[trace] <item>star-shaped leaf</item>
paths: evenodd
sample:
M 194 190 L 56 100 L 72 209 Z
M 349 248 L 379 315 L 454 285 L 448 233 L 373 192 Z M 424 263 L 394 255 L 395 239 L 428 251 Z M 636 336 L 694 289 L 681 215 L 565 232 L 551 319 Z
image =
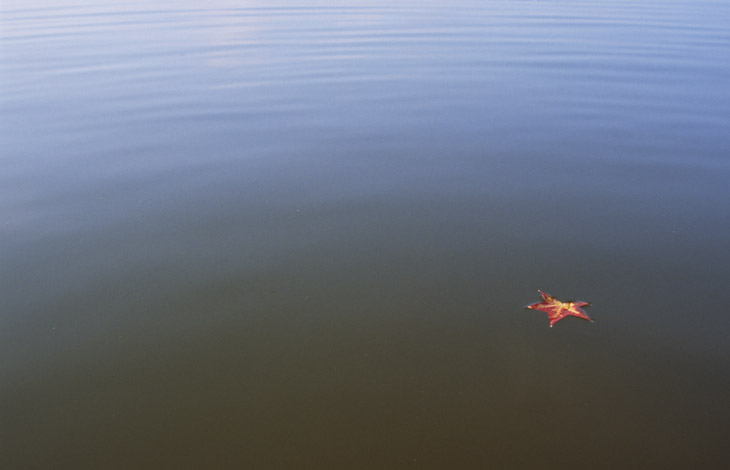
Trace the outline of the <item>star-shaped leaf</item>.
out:
M 593 322 L 589 317 L 580 307 L 590 305 L 589 303 L 581 301 L 572 301 L 562 302 L 542 291 L 538 291 L 542 297 L 543 301 L 532 304 L 525 308 L 539 310 L 547 313 L 550 321 L 550 327 L 558 321 L 568 316 L 575 316 Z

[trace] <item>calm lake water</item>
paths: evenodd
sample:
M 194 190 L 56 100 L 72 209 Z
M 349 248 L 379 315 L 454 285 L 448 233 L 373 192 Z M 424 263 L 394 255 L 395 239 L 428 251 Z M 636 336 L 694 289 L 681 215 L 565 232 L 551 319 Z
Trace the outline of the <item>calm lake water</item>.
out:
M 720 468 L 728 462 L 730 411 L 730 3 L 722 1 L 233 1 L 3 1 L 0 13 L 0 467 L 4 469 L 357 468 Z M 522 308 L 537 300 L 537 288 L 562 298 L 587 300 L 594 323 L 568 317 L 549 329 L 547 315 Z

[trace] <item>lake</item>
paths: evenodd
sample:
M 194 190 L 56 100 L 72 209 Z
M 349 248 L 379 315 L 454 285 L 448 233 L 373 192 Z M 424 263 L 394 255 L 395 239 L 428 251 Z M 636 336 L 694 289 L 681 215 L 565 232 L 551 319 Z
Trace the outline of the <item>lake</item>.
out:
M 250 468 L 720 468 L 727 463 L 730 406 L 730 3 L 719 1 L 321 1 L 3 1 L 0 13 L 0 467 L 9 469 Z M 589 300 L 592 322 L 568 317 L 550 328 L 547 314 L 523 308 L 538 300 L 538 288 L 563 299 Z

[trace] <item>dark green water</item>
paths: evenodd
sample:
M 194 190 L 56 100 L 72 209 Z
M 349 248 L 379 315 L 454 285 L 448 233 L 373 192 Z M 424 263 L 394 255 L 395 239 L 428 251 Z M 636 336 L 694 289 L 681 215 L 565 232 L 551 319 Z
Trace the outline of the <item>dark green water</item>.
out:
M 4 0 L 0 15 L 0 469 L 254 468 L 721 468 L 727 463 L 730 408 L 730 5 L 720 1 L 352 1 L 66 2 Z M 537 299 L 537 288 L 557 296 L 591 301 L 593 324 L 571 317 L 549 329 L 547 315 L 522 308 Z

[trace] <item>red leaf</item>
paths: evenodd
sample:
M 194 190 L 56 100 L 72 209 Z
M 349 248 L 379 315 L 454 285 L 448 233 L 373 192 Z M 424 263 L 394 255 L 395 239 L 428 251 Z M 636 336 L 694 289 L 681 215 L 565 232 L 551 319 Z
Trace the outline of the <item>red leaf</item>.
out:
M 537 291 L 541 294 L 543 301 L 529 305 L 525 308 L 546 312 L 550 321 L 550 327 L 558 321 L 568 316 L 575 316 L 593 322 L 588 316 L 580 307 L 589 306 L 589 303 L 581 301 L 573 301 L 561 302 L 543 291 Z

